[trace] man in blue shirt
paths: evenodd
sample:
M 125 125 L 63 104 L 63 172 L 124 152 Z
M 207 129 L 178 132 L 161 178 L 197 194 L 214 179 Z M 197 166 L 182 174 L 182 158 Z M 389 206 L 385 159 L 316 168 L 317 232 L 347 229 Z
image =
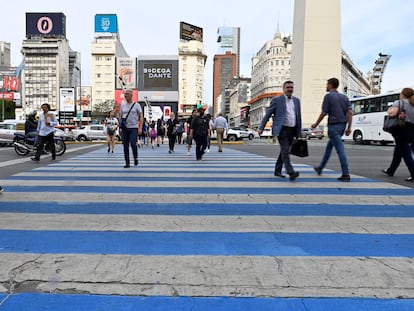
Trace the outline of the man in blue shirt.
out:
M 328 134 L 329 140 L 327 144 L 325 152 L 320 165 L 314 168 L 317 174 L 321 175 L 322 171 L 326 165 L 330 157 L 333 147 L 336 149 L 342 169 L 342 175 L 336 179 L 340 181 L 349 182 L 350 178 L 348 164 L 344 146 L 342 141 L 342 137 L 344 133 L 349 136 L 351 132 L 352 118 L 352 108 L 348 97 L 338 92 L 337 89 L 339 85 L 339 80 L 336 78 L 332 78 L 327 81 L 327 93 L 324 97 L 322 105 L 322 111 L 315 123 L 311 125 L 312 128 L 316 128 L 325 116 L 328 115 Z

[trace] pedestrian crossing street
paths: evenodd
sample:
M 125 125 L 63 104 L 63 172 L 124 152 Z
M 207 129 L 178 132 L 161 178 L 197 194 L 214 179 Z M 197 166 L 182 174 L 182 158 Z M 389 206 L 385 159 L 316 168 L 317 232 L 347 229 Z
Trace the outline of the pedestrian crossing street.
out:
M 200 161 L 195 161 L 195 155 L 187 156 L 184 146 L 178 145 L 174 154 L 168 154 L 167 146 L 139 148 L 139 166 L 125 170 L 121 145 L 117 145 L 115 154 L 108 154 L 104 148 L 44 166 L 34 164 L 33 169 L 13 175 L 1 181 L 5 191 L 0 197 L 0 310 L 298 310 L 414 310 L 414 189 L 352 175 L 352 183 L 337 182 L 340 173 L 327 170 L 317 177 L 311 166 L 300 164 L 300 159 L 293 157 L 295 169 L 301 173 L 296 181 L 273 177 L 274 159 L 225 148 L 223 153 L 217 153 L 215 147 Z

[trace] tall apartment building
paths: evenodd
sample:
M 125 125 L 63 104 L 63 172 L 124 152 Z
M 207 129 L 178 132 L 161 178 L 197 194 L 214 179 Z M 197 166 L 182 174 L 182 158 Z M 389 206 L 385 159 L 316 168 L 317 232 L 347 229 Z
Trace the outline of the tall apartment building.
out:
M 0 41 L 0 67 L 2 68 L 11 66 L 11 50 L 10 43 L 2 41 Z
M 213 113 L 216 114 L 221 111 L 217 100 L 230 80 L 235 77 L 239 77 L 240 67 L 240 27 L 234 27 L 224 26 L 218 28 L 217 35 L 217 40 L 218 46 L 217 53 L 214 57 L 213 62 L 213 97 L 212 101 L 213 105 Z
M 66 16 L 62 13 L 26 13 L 26 37 L 23 41 L 21 50 L 24 58 L 24 69 L 21 76 L 22 94 L 22 109 L 16 112 L 16 118 L 24 118 L 26 114 L 32 111 L 40 111 L 40 108 L 43 103 L 50 103 L 51 109 L 59 111 L 60 123 L 70 122 L 75 116 L 74 102 L 72 108 L 62 114 L 60 98 L 60 92 L 61 88 L 66 88 L 73 87 L 73 83 L 72 76 L 73 72 L 70 68 L 69 63 L 74 64 L 79 64 L 79 54 L 75 53 L 70 54 L 71 49 L 65 33 L 66 25 Z M 49 23 L 50 19 L 54 22 Z
M 180 24 L 180 40 L 178 49 L 179 63 L 178 87 L 179 91 L 179 101 L 178 112 L 180 117 L 188 117 L 196 106 L 203 104 L 204 96 L 204 74 L 207 57 L 204 50 L 203 36 L 202 28 L 182 22 Z
M 283 82 L 290 79 L 290 63 L 292 51 L 292 41 L 290 36 L 282 37 L 281 31 L 277 31 L 272 39 L 267 41 L 252 59 L 251 84 L 251 100 L 249 101 L 250 107 L 250 126 L 253 128 L 258 128 L 272 97 L 281 94 Z
M 229 82 L 235 77 L 237 77 L 237 55 L 229 51 L 224 54 L 218 54 L 214 55 L 213 66 L 213 113 L 216 114 L 220 112 L 219 107 L 217 100 L 218 96 L 222 93 Z
M 128 57 L 128 55 L 120 40 L 118 29 L 117 16 L 114 14 L 97 14 L 95 17 L 95 35 L 91 49 L 91 65 L 92 101 L 91 107 L 93 112 L 95 106 L 106 102 L 115 104 L 115 100 L 116 78 L 115 74 L 116 70 L 116 57 Z

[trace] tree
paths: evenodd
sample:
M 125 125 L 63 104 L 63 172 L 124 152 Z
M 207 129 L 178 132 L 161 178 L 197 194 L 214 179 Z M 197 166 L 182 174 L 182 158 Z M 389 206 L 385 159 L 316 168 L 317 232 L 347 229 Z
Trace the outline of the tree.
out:
M 109 112 L 115 109 L 116 105 L 116 101 L 114 100 L 106 100 L 101 102 L 94 105 L 92 115 L 93 119 L 99 123 L 107 117 Z

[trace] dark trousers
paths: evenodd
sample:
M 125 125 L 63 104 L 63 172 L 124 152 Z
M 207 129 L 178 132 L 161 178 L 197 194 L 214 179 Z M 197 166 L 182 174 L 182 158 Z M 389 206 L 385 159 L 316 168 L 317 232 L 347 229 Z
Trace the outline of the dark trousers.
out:
M 124 154 L 125 162 L 128 166 L 130 164 L 129 147 L 130 144 L 132 151 L 134 159 L 138 159 L 137 141 L 138 139 L 138 129 L 136 128 L 128 128 L 123 130 L 122 131 L 122 137 Z
M 52 159 L 54 159 L 56 158 L 56 154 L 54 140 L 54 134 L 53 132 L 45 136 L 38 136 L 38 144 L 35 157 L 38 161 L 39 160 L 44 148 L 45 143 L 46 145 L 52 154 Z
M 169 150 L 172 151 L 174 150 L 175 143 L 176 141 L 177 135 L 173 134 L 169 134 L 168 136 L 169 142 Z
M 280 148 L 280 152 L 275 165 L 275 173 L 281 173 L 283 165 L 284 165 L 287 173 L 290 174 L 294 172 L 293 166 L 291 165 L 290 156 L 290 150 L 293 140 L 296 135 L 296 127 L 289 127 L 283 126 L 281 131 L 278 137 Z
M 207 147 L 207 136 L 203 135 L 196 135 L 198 134 L 194 135 L 194 139 L 196 143 L 196 159 L 198 160 L 202 159 L 203 154 L 204 154 Z
M 395 142 L 395 146 L 392 164 L 391 165 L 391 169 L 397 169 L 399 162 L 401 162 L 401 156 L 404 161 L 410 173 L 410 177 L 414 177 L 414 160 L 412 156 L 412 152 L 410 144 L 414 141 L 414 124 L 410 123 L 406 123 L 402 131 L 395 135 L 394 136 Z M 393 171 L 389 172 L 393 174 Z

